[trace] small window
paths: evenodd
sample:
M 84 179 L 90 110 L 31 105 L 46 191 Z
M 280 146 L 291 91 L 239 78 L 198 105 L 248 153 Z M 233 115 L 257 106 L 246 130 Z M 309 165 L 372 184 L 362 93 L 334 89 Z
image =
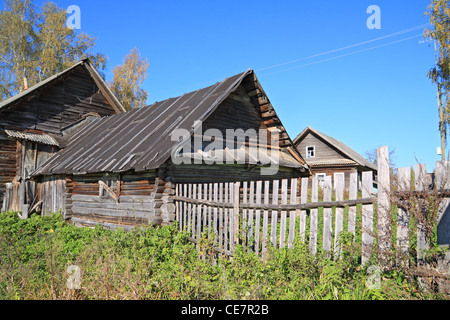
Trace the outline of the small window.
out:
M 111 197 L 115 199 L 117 198 L 118 190 L 118 176 L 114 175 L 106 175 L 102 177 L 102 178 L 99 182 L 99 196 L 103 198 L 106 198 Z
M 306 158 L 315 158 L 315 146 L 307 146 L 306 149 Z

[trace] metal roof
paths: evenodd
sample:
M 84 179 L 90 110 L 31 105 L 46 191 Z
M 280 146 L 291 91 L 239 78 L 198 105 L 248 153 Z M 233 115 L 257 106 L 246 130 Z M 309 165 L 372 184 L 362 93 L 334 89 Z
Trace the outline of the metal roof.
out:
M 45 164 L 34 172 L 32 176 L 55 174 L 80 174 L 102 172 L 123 172 L 131 170 L 144 171 L 158 168 L 170 158 L 172 151 L 180 142 L 171 140 L 171 133 L 178 129 L 184 129 L 192 133 L 197 123 L 206 120 L 214 111 L 232 92 L 236 90 L 247 75 L 254 75 L 251 69 L 226 79 L 211 86 L 173 98 L 158 102 L 146 107 L 119 114 L 93 120 L 80 131 L 68 137 L 67 148 L 57 153 Z M 287 166 L 304 168 L 305 167 L 287 152 L 280 157 L 280 164 L 284 162 Z
M 319 131 L 308 126 L 293 140 L 294 145 L 298 145 L 300 141 L 307 135 L 307 133 L 311 132 L 315 134 L 330 144 L 360 165 L 367 167 L 375 171 L 377 170 L 377 167 L 345 144 L 338 140 L 326 135 Z M 309 165 L 310 162 L 307 161 Z
M 24 132 L 9 130 L 4 130 L 4 131 L 8 136 L 12 138 L 19 139 L 36 142 L 42 144 L 59 147 L 59 143 L 51 136 L 47 134 L 39 134 Z
M 354 165 L 358 164 L 354 161 L 350 159 L 332 159 L 314 160 L 310 160 L 308 159 L 306 160 L 308 164 L 309 165 L 313 167 L 316 166 L 327 166 L 346 165 Z

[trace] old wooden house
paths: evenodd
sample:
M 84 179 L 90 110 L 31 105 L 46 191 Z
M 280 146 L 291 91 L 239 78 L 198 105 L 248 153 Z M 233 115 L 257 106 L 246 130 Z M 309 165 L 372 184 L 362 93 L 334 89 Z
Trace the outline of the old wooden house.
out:
M 0 205 L 4 211 L 9 210 L 29 210 L 40 201 L 40 186 L 31 181 L 25 182 L 31 173 L 65 146 L 65 135 L 72 134 L 88 123 L 94 118 L 121 113 L 125 111 L 102 78 L 92 66 L 89 60 L 85 59 L 60 73 L 44 80 L 39 83 L 0 103 Z
M 299 152 L 310 167 L 313 175 L 318 177 L 319 183 L 324 180 L 325 176 L 331 176 L 333 182 L 337 176 L 340 175 L 344 176 L 346 189 L 348 188 L 350 179 L 350 173 L 357 173 L 358 186 L 361 187 L 361 177 L 363 171 L 373 171 L 375 177 L 377 167 L 355 151 L 345 144 L 308 126 L 295 138 L 293 142 Z
M 81 130 L 67 137 L 67 147 L 56 154 L 31 174 L 34 180 L 41 185 L 43 206 L 48 207 L 45 202 L 55 202 L 55 197 L 62 200 L 59 204 L 65 217 L 80 225 L 91 225 L 99 223 L 106 227 L 129 226 L 145 223 L 167 224 L 175 219 L 175 208 L 170 196 L 174 194 L 177 183 L 220 182 L 306 176 L 310 174 L 309 168 L 296 149 L 252 70 L 248 70 L 208 87 L 122 114 L 94 119 Z M 230 140 L 227 134 L 230 130 L 244 132 L 244 138 L 239 145 L 234 137 Z M 45 189 L 49 180 L 64 188 L 56 190 Z M 260 159 L 252 152 L 255 148 L 268 151 Z M 262 169 L 277 168 L 271 175 L 262 175 Z M 268 145 L 267 140 L 259 139 L 263 135 L 270 137 L 276 143 Z M 245 135 L 250 132 L 257 132 L 258 140 Z M 216 143 L 214 149 L 208 149 L 212 142 Z M 200 144 L 195 142 L 200 135 Z

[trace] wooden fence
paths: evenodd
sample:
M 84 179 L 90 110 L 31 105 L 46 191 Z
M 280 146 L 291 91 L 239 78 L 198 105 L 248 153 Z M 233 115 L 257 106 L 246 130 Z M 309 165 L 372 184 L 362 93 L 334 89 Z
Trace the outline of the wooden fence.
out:
M 417 191 L 428 189 L 425 165 L 416 165 L 415 170 L 415 187 L 411 187 L 411 168 L 398 168 L 398 191 L 392 198 L 388 152 L 387 146 L 377 149 L 378 180 L 378 190 L 374 189 L 373 172 L 362 172 L 362 189 L 357 190 L 357 173 L 350 174 L 349 191 L 344 192 L 345 181 L 341 175 L 337 175 L 333 187 L 330 175 L 325 178 L 323 186 L 319 187 L 317 177 L 313 177 L 310 184 L 307 178 L 300 178 L 266 181 L 254 181 L 223 183 L 177 184 L 175 199 L 176 207 L 176 216 L 180 229 L 189 231 L 191 241 L 198 243 L 202 235 L 212 241 L 217 251 L 232 255 L 237 244 L 264 256 L 268 245 L 281 248 L 285 247 L 292 248 L 297 240 L 307 241 L 311 253 L 317 253 L 319 244 L 330 256 L 339 257 L 341 251 L 340 234 L 344 231 L 354 234 L 354 240 L 361 245 L 361 261 L 364 265 L 377 249 L 379 261 L 388 260 L 387 253 L 392 252 L 394 239 L 399 263 L 408 263 L 408 251 L 411 232 L 410 217 L 411 206 L 406 205 L 405 201 L 414 201 L 406 197 L 413 189 Z M 422 258 L 423 250 L 429 247 L 429 239 L 420 221 L 417 222 L 417 259 Z M 444 189 L 443 182 L 447 183 L 448 163 L 438 163 L 436 170 L 436 187 Z M 373 248 L 375 238 L 377 242 L 377 248 Z M 396 231 L 396 236 L 392 231 L 393 224 Z

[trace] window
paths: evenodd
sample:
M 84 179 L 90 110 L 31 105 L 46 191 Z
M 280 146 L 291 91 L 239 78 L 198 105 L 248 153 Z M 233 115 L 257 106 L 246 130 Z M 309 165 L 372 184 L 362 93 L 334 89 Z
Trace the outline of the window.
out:
M 306 158 L 315 158 L 315 146 L 307 146 L 306 149 Z
M 103 176 L 99 182 L 99 196 L 102 198 L 106 198 L 111 197 L 117 200 L 118 196 L 118 176 L 116 175 L 111 175 L 107 174 Z

